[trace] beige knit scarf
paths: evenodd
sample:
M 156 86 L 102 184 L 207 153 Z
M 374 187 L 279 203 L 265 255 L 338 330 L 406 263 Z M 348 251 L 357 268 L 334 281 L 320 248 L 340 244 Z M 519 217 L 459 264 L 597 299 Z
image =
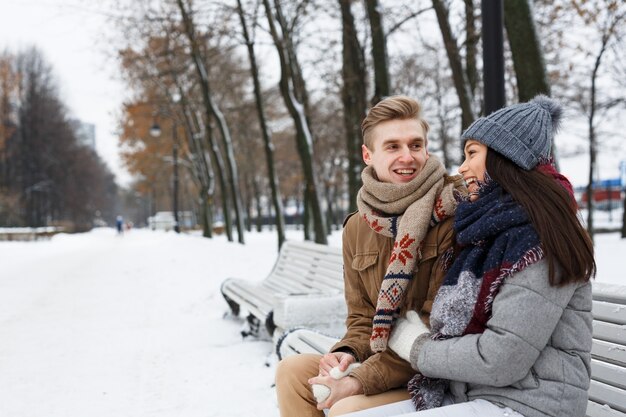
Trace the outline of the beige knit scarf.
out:
M 456 207 L 455 183 L 445 181 L 446 171 L 443 165 L 436 156 L 430 155 L 424 167 L 417 177 L 408 183 L 398 184 L 382 182 L 377 179 L 371 166 L 366 167 L 362 173 L 363 186 L 356 197 L 359 214 L 376 233 L 395 238 L 392 252 L 379 294 L 375 316 L 373 320 L 370 344 L 373 352 L 385 351 L 391 328 L 403 304 L 407 287 L 415 272 L 421 256 L 421 245 L 430 227 L 453 215 Z

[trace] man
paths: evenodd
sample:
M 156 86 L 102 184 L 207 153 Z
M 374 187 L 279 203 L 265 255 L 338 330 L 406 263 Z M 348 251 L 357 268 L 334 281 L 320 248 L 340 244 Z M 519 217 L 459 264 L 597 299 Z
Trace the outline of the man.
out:
M 364 143 L 362 147 L 363 160 L 367 166 L 362 173 L 363 185 L 357 197 L 358 212 L 348 217 L 344 225 L 343 244 L 345 295 L 348 308 L 347 333 L 325 356 L 305 354 L 288 357 L 279 363 L 276 375 L 276 387 L 281 417 L 324 416 L 322 409 L 329 408 L 330 417 L 410 398 L 405 385 L 415 373 L 409 364 L 386 347 L 390 329 L 396 317 L 408 309 L 421 311 L 426 322 L 435 295 L 445 275 L 443 256 L 451 247 L 453 239 L 452 217 L 456 205 L 454 195 L 455 187 L 461 188 L 461 177 L 448 177 L 442 163 L 427 151 L 428 123 L 421 118 L 419 103 L 407 97 L 395 95 L 380 102 L 370 110 L 362 125 Z M 322 384 L 331 389 L 327 399 L 318 404 L 311 391 L 311 384 Z M 328 375 L 333 366 L 343 372 L 353 362 L 360 362 L 361 366 L 352 370 L 347 377 L 336 380 Z

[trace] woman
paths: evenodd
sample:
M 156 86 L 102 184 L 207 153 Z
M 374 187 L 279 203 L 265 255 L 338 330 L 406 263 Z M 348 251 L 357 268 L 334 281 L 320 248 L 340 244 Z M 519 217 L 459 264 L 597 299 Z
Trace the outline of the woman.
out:
M 596 269 L 591 241 L 580 223 L 569 183 L 548 164 L 550 145 L 561 115 L 561 106 L 545 96 L 539 96 L 529 102 L 508 107 L 476 121 L 463 133 L 465 161 L 459 170 L 468 184 L 470 198 L 458 206 L 455 218 L 456 246 L 454 261 L 434 302 L 430 319 L 430 332 L 415 315 L 396 321 L 388 346 L 409 362 L 418 372 L 408 386 L 414 399 L 348 415 L 353 417 L 406 415 L 417 416 L 479 416 L 574 417 L 585 415 L 590 375 L 590 353 L 592 341 L 591 290 L 590 280 Z

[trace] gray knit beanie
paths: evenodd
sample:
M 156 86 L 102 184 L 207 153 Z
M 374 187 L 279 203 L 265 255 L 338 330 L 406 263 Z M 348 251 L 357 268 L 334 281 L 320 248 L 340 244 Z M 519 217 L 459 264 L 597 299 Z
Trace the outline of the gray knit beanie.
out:
M 526 103 L 515 104 L 499 110 L 486 117 L 477 119 L 461 136 L 463 144 L 469 139 L 478 141 L 503 155 L 525 170 L 533 169 L 540 161 L 549 158 L 552 139 L 559 127 L 562 109 L 559 103 L 544 95 L 539 95 Z

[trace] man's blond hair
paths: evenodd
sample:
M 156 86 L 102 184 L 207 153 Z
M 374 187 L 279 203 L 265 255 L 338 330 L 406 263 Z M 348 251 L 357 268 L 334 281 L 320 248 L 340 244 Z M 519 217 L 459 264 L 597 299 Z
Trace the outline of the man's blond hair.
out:
M 401 95 L 387 97 L 371 108 L 363 121 L 361 126 L 364 143 L 368 149 L 373 150 L 372 130 L 380 123 L 391 120 L 397 120 L 414 119 L 419 120 L 424 132 L 426 142 L 427 144 L 427 136 L 429 129 L 429 125 L 427 121 L 421 118 L 421 106 L 417 101 L 409 97 Z

